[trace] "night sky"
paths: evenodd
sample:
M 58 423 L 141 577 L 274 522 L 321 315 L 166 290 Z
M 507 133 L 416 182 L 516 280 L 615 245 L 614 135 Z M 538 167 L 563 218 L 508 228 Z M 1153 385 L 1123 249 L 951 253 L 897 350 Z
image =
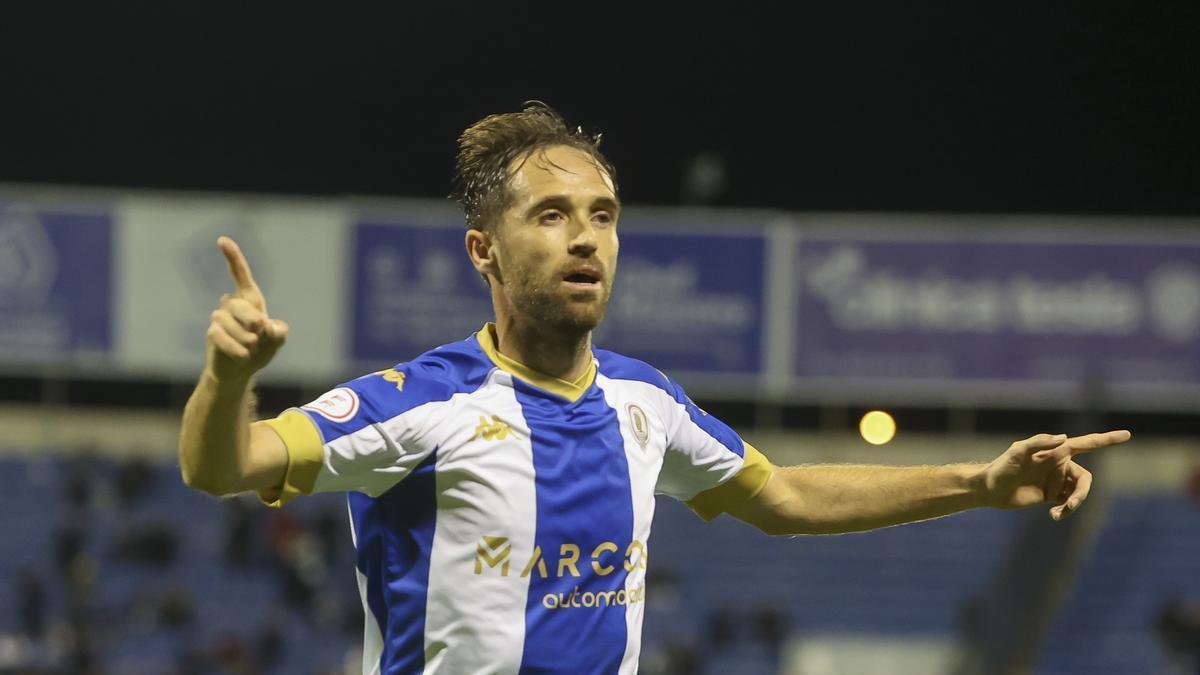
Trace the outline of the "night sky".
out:
M 984 7 L 945 3 L 854 3 L 802 8 L 785 17 L 740 2 L 737 15 L 699 11 L 653 16 L 620 5 L 474 8 L 469 2 L 441 7 L 236 3 L 5 3 L 0 33 L 0 181 L 332 195 L 350 194 L 443 197 L 449 189 L 456 136 L 465 125 L 489 113 L 517 109 L 525 99 L 541 99 L 561 109 L 571 122 L 605 134 L 604 148 L 618 167 L 625 202 L 679 204 L 684 168 L 701 152 L 722 158 L 727 185 L 709 204 L 797 209 L 1200 214 L 1200 3 L 1168 1 L 1148 3 L 1007 3 Z

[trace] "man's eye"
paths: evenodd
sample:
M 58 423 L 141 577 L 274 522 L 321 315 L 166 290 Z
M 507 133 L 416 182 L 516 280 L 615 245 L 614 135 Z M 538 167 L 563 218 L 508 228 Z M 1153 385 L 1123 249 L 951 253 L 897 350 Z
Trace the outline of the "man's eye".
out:
M 560 211 L 554 210 L 544 212 L 540 217 L 539 221 L 544 223 L 548 222 L 552 223 L 561 221 L 565 216 Z
M 611 224 L 613 220 L 611 213 L 604 211 L 600 211 L 593 214 L 593 220 L 599 223 L 604 224 Z

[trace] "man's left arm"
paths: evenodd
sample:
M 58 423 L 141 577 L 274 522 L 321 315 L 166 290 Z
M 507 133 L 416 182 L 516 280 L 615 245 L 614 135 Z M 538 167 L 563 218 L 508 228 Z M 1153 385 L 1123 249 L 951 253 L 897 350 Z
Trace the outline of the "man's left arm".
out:
M 1014 443 L 991 464 L 906 467 L 855 465 L 818 465 L 774 468 L 762 489 L 741 498 L 723 499 L 722 510 L 772 535 L 829 534 L 861 531 L 934 518 L 975 507 L 1016 508 L 1051 503 L 1050 514 L 1056 521 L 1077 510 L 1089 494 L 1093 476 L 1072 459 L 1077 454 L 1129 441 L 1130 433 L 1122 430 L 1076 437 L 1040 435 Z

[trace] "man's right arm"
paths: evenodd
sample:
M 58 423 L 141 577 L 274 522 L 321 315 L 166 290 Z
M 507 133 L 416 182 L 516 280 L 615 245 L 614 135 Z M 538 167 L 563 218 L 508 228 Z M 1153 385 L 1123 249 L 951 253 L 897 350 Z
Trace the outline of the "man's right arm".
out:
M 248 491 L 269 491 L 282 485 L 288 461 L 287 449 L 277 433 L 267 425 L 252 423 L 253 409 L 249 383 L 219 381 L 206 369 L 185 407 L 180 437 L 180 463 L 183 480 L 190 487 L 218 496 Z
M 222 238 L 218 242 L 237 287 L 236 293 L 221 298 L 221 305 L 213 314 L 206 341 L 206 367 L 185 408 L 180 435 L 180 462 L 182 478 L 190 487 L 215 495 L 224 495 L 253 490 L 265 493 L 280 489 L 283 484 L 288 462 L 287 448 L 277 433 L 266 424 L 252 424 L 252 381 L 255 373 L 267 365 L 287 338 L 286 323 L 268 317 L 265 300 L 239 247 L 230 239 Z

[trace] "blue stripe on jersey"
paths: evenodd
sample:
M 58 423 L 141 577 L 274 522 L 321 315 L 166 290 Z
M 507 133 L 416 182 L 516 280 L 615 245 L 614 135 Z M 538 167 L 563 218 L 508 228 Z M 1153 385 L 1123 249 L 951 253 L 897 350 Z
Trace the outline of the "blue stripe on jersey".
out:
M 380 628 L 383 640 L 380 670 L 381 674 L 422 672 L 425 664 L 424 644 L 425 618 L 430 561 L 437 514 L 435 451 L 397 486 L 375 499 L 358 492 L 349 493 L 350 510 L 357 541 L 356 565 L 367 580 L 367 604 Z
M 367 580 L 367 605 L 379 626 L 383 639 L 380 673 L 422 673 L 425 663 L 424 644 L 425 618 L 431 549 L 435 530 L 437 507 L 435 450 L 414 471 L 377 499 L 352 491 L 348 498 L 357 545 L 356 565 Z M 424 404 L 449 399 L 455 394 L 472 392 L 481 386 L 494 366 L 473 338 L 435 349 L 395 369 L 406 374 L 402 388 L 378 375 L 367 375 L 346 384 L 360 396 L 360 409 L 353 419 L 339 424 L 311 411 L 305 411 L 316 422 L 326 443 Z
M 569 598 L 574 594 L 613 592 L 624 589 L 626 573 L 622 559 L 633 535 L 632 498 L 627 461 L 615 411 L 608 406 L 601 389 L 594 386 L 574 404 L 514 379 L 517 398 L 530 429 L 535 480 L 537 514 L 535 544 L 540 547 L 549 574 L 543 579 L 535 567 L 531 572 L 521 673 L 616 673 L 626 646 L 626 607 L 615 603 L 605 607 L 578 607 L 546 608 L 547 595 Z M 568 569 L 558 578 L 559 562 L 564 544 L 578 546 L 577 578 Z M 598 561 L 601 567 L 614 566 L 607 575 L 601 576 L 592 567 L 592 552 L 605 541 L 617 545 L 617 553 L 603 552 Z
M 744 445 L 740 436 L 724 423 L 705 412 L 693 403 L 681 387 L 655 368 L 644 362 L 606 350 L 595 349 L 594 353 L 599 363 L 599 369 L 602 374 L 610 379 L 639 381 L 658 387 L 670 395 L 687 410 L 691 421 L 739 457 L 744 457 Z
M 425 403 L 448 400 L 454 393 L 469 392 L 481 386 L 494 366 L 473 337 L 468 339 L 440 347 L 424 354 L 410 362 L 397 365 L 394 369 L 406 375 L 402 387 L 378 374 L 366 375 L 338 386 L 352 389 L 359 397 L 359 409 L 353 417 L 345 421 L 337 422 L 311 410 L 301 408 L 316 424 L 325 443 L 356 432 L 369 425 L 383 422 Z

